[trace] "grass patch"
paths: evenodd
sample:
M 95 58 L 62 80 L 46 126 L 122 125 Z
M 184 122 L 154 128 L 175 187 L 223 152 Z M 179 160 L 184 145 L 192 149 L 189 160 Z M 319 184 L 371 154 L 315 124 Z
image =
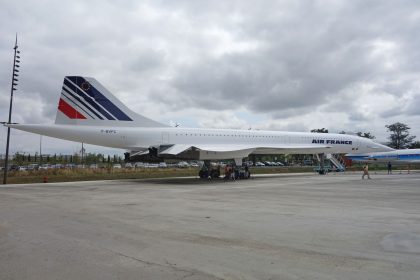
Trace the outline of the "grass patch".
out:
M 106 168 L 104 169 L 55 169 L 32 171 L 23 171 L 9 172 L 8 180 L 8 184 L 39 183 L 44 182 L 44 177 L 49 182 L 91 181 L 98 180 L 136 179 L 160 178 L 175 177 L 198 177 L 199 168 L 185 168 L 181 169 L 175 168 L 169 168 L 161 169 L 157 168 L 119 169 Z M 301 167 L 295 166 L 290 167 L 262 167 L 264 168 L 253 167 L 249 168 L 252 174 L 268 174 L 291 173 L 310 173 L 314 172 L 314 167 L 310 166 L 305 166 Z M 381 165 L 370 165 L 370 172 L 386 170 L 386 167 Z M 355 165 L 346 169 L 347 171 L 354 172 L 362 172 L 362 166 Z M 407 170 L 407 166 L 394 166 L 392 171 Z M 411 166 L 411 170 L 420 169 L 420 165 Z
M 34 183 L 40 183 L 44 182 L 44 178 L 49 182 L 89 181 L 96 180 L 136 179 L 158 178 L 196 176 L 197 178 L 199 169 L 195 168 L 185 168 L 181 169 L 175 168 L 167 168 L 163 169 L 153 168 L 125 169 L 113 169 L 109 168 L 107 169 L 55 169 L 32 171 L 22 171 L 10 172 L 8 178 L 8 183 L 11 184 Z M 266 174 L 285 173 L 308 172 L 313 172 L 312 167 L 269 167 L 265 168 L 250 168 L 251 174 Z
M 33 183 L 42 183 L 46 178 L 48 182 L 57 182 L 80 181 L 103 180 L 128 179 L 162 178 L 169 177 L 195 176 L 198 172 L 197 169 L 190 168 L 184 169 L 175 169 L 170 168 L 166 169 L 56 169 L 32 171 L 26 171 L 10 172 L 8 178 L 8 184 Z

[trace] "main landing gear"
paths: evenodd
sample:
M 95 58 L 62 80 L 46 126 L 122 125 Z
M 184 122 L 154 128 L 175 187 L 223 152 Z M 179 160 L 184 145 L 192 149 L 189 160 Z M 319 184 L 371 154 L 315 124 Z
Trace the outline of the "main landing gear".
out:
M 320 168 L 319 167 L 318 173 L 321 175 L 325 175 L 327 174 L 327 170 L 325 168 L 325 164 L 324 162 L 325 158 L 325 154 L 323 153 L 321 154 L 319 154 Z
M 237 165 L 233 164 L 229 164 L 224 167 L 224 175 L 223 179 L 226 181 L 227 180 L 248 179 L 251 178 L 251 174 L 248 165 L 238 167 Z M 205 161 L 203 165 L 198 174 L 201 179 L 213 179 L 218 178 L 222 175 L 221 170 L 221 165 L 211 165 L 210 161 Z
M 219 178 L 221 174 L 220 169 L 220 165 L 217 165 L 217 167 L 212 167 L 210 161 L 204 161 L 204 164 L 200 170 L 198 176 L 202 179 L 210 179 Z

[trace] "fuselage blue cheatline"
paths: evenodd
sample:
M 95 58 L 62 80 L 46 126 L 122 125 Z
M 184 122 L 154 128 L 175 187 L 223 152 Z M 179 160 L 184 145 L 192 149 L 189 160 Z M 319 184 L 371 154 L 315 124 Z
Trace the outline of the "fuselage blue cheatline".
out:
M 388 162 L 403 163 L 420 163 L 420 149 L 405 149 L 403 150 L 397 150 L 386 152 L 377 152 L 361 154 L 348 154 L 347 157 L 355 161 L 370 162 L 380 162 L 384 163 Z
M 143 155 L 153 152 L 157 156 L 163 158 L 197 159 L 202 160 L 225 159 L 240 159 L 253 154 L 299 154 L 332 153 L 354 153 L 352 154 L 393 151 L 393 149 L 368 139 L 352 135 L 294 132 L 221 129 L 192 128 L 170 127 L 135 113 L 129 109 L 117 99 L 95 79 L 86 77 L 74 76 L 66 76 L 64 80 L 56 116 L 55 124 L 46 125 L 36 124 L 8 124 L 12 128 L 62 139 L 104 146 L 130 150 L 132 155 Z

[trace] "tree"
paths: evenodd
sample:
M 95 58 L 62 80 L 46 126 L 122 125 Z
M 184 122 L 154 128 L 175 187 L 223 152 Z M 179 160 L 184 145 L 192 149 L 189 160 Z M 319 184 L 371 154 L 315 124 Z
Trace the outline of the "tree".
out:
M 420 147 L 420 141 L 415 141 L 411 143 L 409 147 L 411 149 L 419 149 Z
M 389 140 L 390 138 L 389 146 L 396 149 L 401 149 L 408 148 L 413 141 L 414 137 L 416 136 L 410 136 L 409 132 L 410 128 L 405 124 L 398 122 L 393 124 L 385 126 L 391 134 L 390 133 Z
M 377 138 L 370 133 L 371 132 L 362 132 L 364 133 L 360 132 L 355 133 L 360 137 L 362 137 L 370 139 L 374 139 Z
M 24 158 L 23 157 L 19 152 L 16 152 L 13 158 L 13 162 L 18 165 L 22 165 L 23 163 Z
M 76 164 L 80 164 L 81 162 L 80 163 L 80 158 L 78 154 L 79 153 L 74 153 L 72 157 L 74 163 Z
M 309 132 L 314 133 L 328 133 L 328 129 L 322 128 L 320 129 L 313 129 Z

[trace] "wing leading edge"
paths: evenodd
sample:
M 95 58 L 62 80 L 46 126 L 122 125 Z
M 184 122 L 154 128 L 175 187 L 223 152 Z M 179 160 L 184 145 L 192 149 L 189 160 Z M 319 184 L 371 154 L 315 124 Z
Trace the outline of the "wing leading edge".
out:
M 249 154 L 256 153 L 280 153 L 289 154 L 310 153 L 314 153 L 323 152 L 327 149 L 332 147 L 331 146 L 323 145 L 309 145 L 305 144 L 299 145 L 275 144 L 259 144 L 258 146 L 252 145 L 224 144 L 204 144 L 190 145 L 176 144 L 160 151 L 160 155 L 171 155 L 175 156 L 188 151 L 192 150 L 196 150 L 201 152 L 216 153 L 245 153 L 247 157 Z

